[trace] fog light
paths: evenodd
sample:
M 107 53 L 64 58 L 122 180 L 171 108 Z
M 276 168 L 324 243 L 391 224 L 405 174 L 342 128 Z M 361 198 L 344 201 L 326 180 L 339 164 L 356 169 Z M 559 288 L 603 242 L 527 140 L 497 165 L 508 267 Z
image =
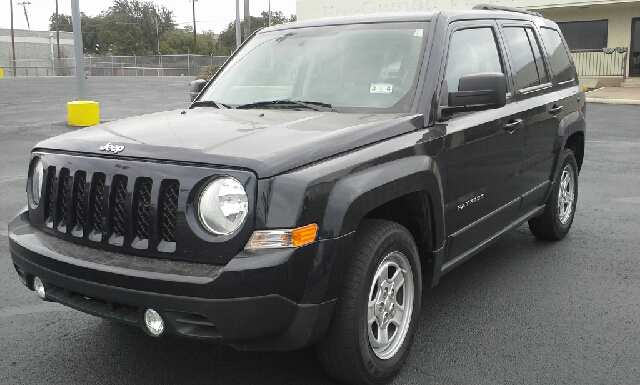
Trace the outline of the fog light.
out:
M 33 283 L 33 287 L 38 297 L 44 300 L 46 298 L 46 294 L 43 282 L 41 280 L 39 277 L 34 277 Z
M 146 309 L 144 313 L 144 320 L 145 326 L 147 330 L 151 335 L 156 337 L 161 335 L 164 331 L 164 321 L 157 311 L 150 309 Z

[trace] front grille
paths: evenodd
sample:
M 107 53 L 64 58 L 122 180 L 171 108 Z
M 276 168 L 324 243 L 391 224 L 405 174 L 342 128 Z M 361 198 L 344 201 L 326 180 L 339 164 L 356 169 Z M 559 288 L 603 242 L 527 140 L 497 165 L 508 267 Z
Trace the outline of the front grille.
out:
M 156 243 L 162 241 L 175 243 L 177 239 L 177 224 L 179 192 L 179 183 L 176 179 L 159 181 L 160 191 L 153 194 L 154 184 L 153 179 L 146 177 L 133 178 L 133 191 L 128 191 L 129 181 L 127 176 L 118 174 L 108 177 L 103 173 L 89 173 L 85 171 L 75 171 L 72 176 L 67 168 L 62 168 L 57 176 L 55 167 L 49 167 L 48 171 L 44 213 L 45 223 L 54 222 L 56 226 L 48 226 L 65 233 L 70 225 L 73 230 L 69 232 L 75 237 L 81 237 L 96 242 L 107 242 L 116 246 L 123 246 L 125 241 L 135 245 L 137 249 L 149 247 L 147 242 L 142 244 L 137 241 L 154 239 Z M 159 252 L 175 251 L 175 247 L 158 247 Z M 157 215 L 153 207 L 158 207 Z
M 168 242 L 176 242 L 177 216 L 177 211 L 179 192 L 179 181 L 168 181 L 165 186 L 162 207 L 162 222 L 161 226 L 162 230 L 162 240 Z

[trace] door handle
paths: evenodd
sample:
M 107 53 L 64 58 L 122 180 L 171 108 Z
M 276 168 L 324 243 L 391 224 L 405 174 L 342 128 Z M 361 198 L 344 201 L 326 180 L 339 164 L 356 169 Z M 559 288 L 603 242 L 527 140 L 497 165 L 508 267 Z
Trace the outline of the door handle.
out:
M 554 105 L 554 107 L 548 110 L 549 114 L 554 115 L 554 116 L 558 114 L 563 108 L 563 106 L 558 106 Z
M 522 124 L 523 120 L 521 119 L 517 119 L 515 120 L 511 119 L 510 121 L 503 126 L 504 130 L 510 133 L 511 134 L 512 133 Z

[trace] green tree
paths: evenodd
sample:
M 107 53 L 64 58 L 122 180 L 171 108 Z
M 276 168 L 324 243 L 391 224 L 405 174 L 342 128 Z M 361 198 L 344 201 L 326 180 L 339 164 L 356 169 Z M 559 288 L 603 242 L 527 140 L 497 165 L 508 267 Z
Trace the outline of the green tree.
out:
M 156 6 L 152 1 L 142 2 L 135 0 L 114 0 L 113 5 L 99 16 L 103 24 L 99 29 L 100 33 L 101 51 L 105 49 L 113 54 L 126 55 L 136 54 L 140 55 L 158 53 L 158 44 L 170 31 L 175 30 L 174 13 L 163 6 Z
M 59 28 L 60 31 L 71 32 L 73 31 L 72 20 L 72 16 L 63 14 L 58 14 Z M 49 30 L 52 31 L 56 31 L 56 15 L 54 12 L 49 19 L 50 23 Z
M 235 21 L 233 21 L 222 31 L 219 37 L 217 45 L 220 50 L 227 50 L 232 51 L 236 48 Z M 268 12 L 262 12 L 260 17 L 251 16 L 251 33 L 255 32 L 255 31 L 268 26 L 268 19 L 269 17 Z M 296 15 L 292 15 L 288 18 L 280 11 L 271 12 L 271 17 L 272 25 L 276 25 L 296 21 L 297 19 Z M 242 38 L 243 42 L 248 36 L 244 36 L 244 21 L 241 21 L 241 28 Z

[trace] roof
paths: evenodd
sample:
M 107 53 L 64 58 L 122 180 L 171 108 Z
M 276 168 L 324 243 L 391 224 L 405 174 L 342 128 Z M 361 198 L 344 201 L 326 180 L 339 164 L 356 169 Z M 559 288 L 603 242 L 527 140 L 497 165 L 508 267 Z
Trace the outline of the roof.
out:
M 392 22 L 423 22 L 430 21 L 439 15 L 449 18 L 462 19 L 484 19 L 488 18 L 503 19 L 534 20 L 540 20 L 544 19 L 533 12 L 528 12 L 524 10 L 511 9 L 506 6 L 499 10 L 476 9 L 460 11 L 441 11 L 419 12 L 403 12 L 360 14 L 356 15 L 326 18 L 313 19 L 304 21 L 282 24 L 263 29 L 259 32 L 273 31 L 307 27 L 356 24 Z

